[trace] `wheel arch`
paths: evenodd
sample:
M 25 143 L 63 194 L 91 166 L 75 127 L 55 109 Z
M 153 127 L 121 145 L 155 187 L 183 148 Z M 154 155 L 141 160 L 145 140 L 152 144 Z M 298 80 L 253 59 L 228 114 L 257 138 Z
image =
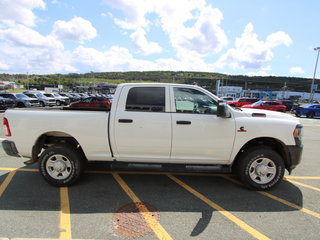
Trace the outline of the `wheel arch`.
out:
M 232 167 L 234 168 L 237 164 L 237 163 L 240 159 L 242 154 L 243 154 L 250 149 L 261 146 L 261 147 L 265 146 L 270 148 L 277 152 L 282 158 L 284 161 L 285 166 L 288 171 L 291 171 L 289 170 L 290 162 L 290 154 L 285 144 L 281 141 L 277 139 L 273 138 L 266 137 L 262 137 L 260 138 L 256 138 L 251 140 L 244 145 L 237 154 L 233 163 Z
M 32 163 L 37 162 L 39 159 L 40 155 L 44 149 L 48 148 L 50 146 L 59 144 L 63 144 L 72 146 L 76 149 L 82 154 L 84 160 L 85 159 L 86 159 L 84 152 L 81 146 L 77 140 L 72 136 L 64 132 L 53 131 L 51 132 L 47 132 L 38 137 L 36 141 L 32 148 Z

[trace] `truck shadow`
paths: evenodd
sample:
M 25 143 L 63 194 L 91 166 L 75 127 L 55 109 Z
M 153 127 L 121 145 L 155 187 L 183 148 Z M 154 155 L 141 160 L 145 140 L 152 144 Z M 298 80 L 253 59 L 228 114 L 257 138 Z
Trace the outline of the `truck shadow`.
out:
M 218 211 L 199 199 L 199 195 L 194 195 L 171 179 L 164 173 L 159 172 L 153 173 L 147 172 L 135 173 L 122 171 L 119 175 L 139 199 L 143 202 L 154 207 L 151 211 L 155 211 L 160 214 L 169 212 L 178 213 L 197 213 L 202 215 L 194 222 L 190 231 L 190 236 L 197 236 L 207 228 L 210 222 L 214 221 L 213 215 Z M 222 177 L 216 176 L 190 175 L 179 175 L 171 172 L 171 174 L 206 198 L 230 212 L 262 213 L 269 212 L 275 212 L 298 211 L 296 209 L 270 198 L 255 191 L 249 190 Z M 85 174 L 78 183 L 68 188 L 70 210 L 71 214 L 115 213 L 122 207 L 133 202 L 110 173 L 94 171 Z M 21 210 L 32 211 L 36 217 L 37 211 L 60 211 L 60 189 L 52 186 L 45 182 L 38 172 L 28 171 L 26 167 L 17 170 L 14 176 L 0 197 L 0 210 L 11 210 L 16 211 Z M 283 181 L 268 193 L 300 206 L 303 207 L 303 195 L 299 188 L 287 181 Z M 0 185 L 4 183 L 9 173 L 0 174 Z M 36 165 L 30 167 L 36 169 Z M 128 214 L 132 212 L 128 210 Z

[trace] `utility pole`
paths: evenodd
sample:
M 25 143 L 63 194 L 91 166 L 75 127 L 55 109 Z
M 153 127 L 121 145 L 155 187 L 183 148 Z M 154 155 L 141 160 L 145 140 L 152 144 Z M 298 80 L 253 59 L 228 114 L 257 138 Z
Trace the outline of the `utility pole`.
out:
M 314 95 L 315 89 L 315 83 L 314 85 L 316 73 L 318 61 L 320 49 L 320 47 L 317 47 L 313 49 L 316 51 L 318 51 L 317 54 L 316 62 L 315 66 L 314 73 L 311 86 L 310 94 L 309 103 L 312 103 Z

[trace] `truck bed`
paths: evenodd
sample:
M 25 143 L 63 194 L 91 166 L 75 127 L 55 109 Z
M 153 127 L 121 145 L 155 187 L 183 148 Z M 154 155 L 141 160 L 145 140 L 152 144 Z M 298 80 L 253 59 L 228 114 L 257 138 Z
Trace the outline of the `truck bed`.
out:
M 109 148 L 108 131 L 108 125 L 109 111 L 90 111 L 82 109 L 77 111 L 70 109 L 44 108 L 46 109 L 13 109 L 5 111 L 8 118 L 11 129 L 12 139 L 17 145 L 19 154 L 24 157 L 30 157 L 30 151 L 38 138 L 44 134 L 51 136 L 73 137 L 82 147 L 84 152 L 90 161 L 91 160 L 102 161 L 111 160 L 111 153 Z

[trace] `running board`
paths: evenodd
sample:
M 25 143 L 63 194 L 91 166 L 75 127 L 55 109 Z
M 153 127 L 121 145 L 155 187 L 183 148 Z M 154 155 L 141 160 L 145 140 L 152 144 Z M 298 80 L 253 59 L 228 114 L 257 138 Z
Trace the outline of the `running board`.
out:
M 144 163 L 136 163 L 114 162 L 105 162 L 106 165 L 102 164 L 108 169 L 115 170 L 123 170 L 128 171 L 132 170 L 137 171 L 155 171 L 178 172 L 200 172 L 221 173 L 231 173 L 233 169 L 229 166 L 225 165 L 196 165 L 174 164 Z

